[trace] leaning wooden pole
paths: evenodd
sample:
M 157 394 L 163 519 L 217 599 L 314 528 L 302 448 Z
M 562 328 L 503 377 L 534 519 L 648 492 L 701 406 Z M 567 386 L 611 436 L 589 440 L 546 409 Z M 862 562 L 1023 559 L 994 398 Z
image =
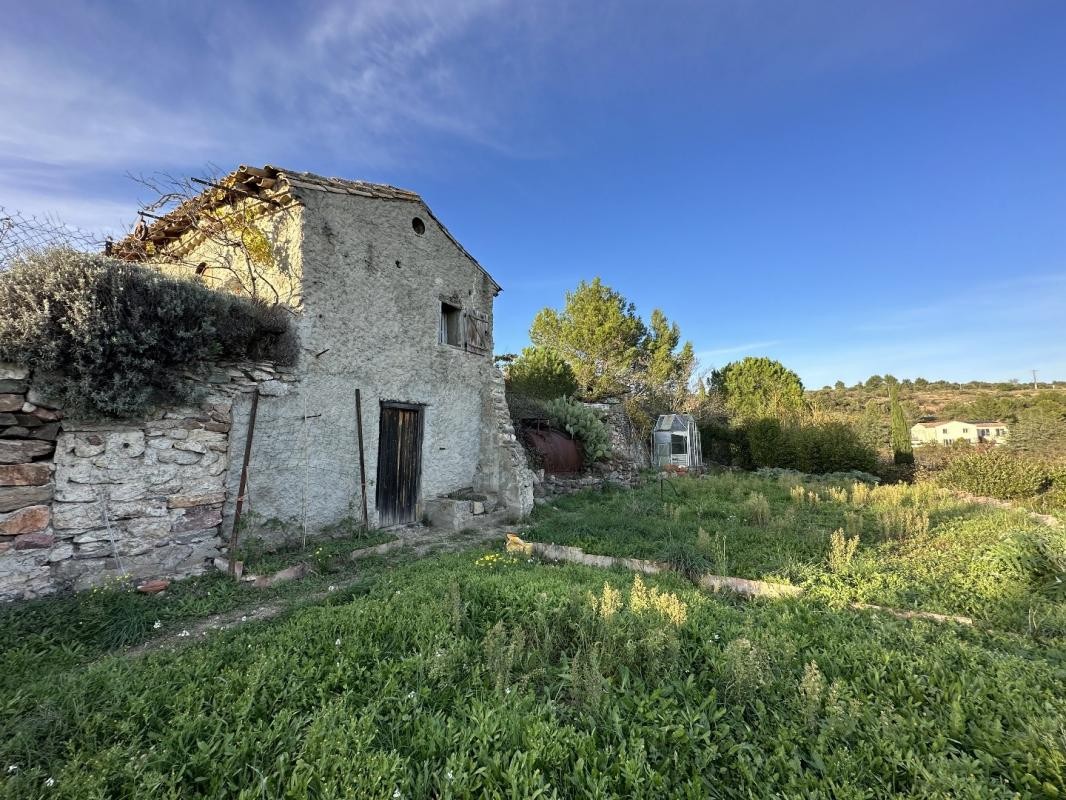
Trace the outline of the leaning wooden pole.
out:
M 229 551 L 228 570 L 231 575 L 236 575 L 236 549 L 238 541 L 238 530 L 247 488 L 248 471 L 257 413 L 259 398 L 259 388 L 257 385 L 253 393 L 247 432 L 238 492 L 235 505 L 233 524 L 229 544 Z
M 359 459 L 363 528 L 369 530 L 368 516 L 367 493 L 367 488 L 365 466 L 363 428 L 362 422 L 361 399 L 361 392 L 359 388 L 356 388 L 355 398 L 356 400 L 356 417 Z

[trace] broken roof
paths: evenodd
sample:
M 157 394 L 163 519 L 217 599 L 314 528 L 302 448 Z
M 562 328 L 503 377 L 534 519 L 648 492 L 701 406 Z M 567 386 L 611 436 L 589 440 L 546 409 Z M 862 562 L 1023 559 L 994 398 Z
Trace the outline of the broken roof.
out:
M 693 421 L 692 416 L 687 414 L 667 414 L 659 416 L 654 430 L 659 431 L 687 431 L 689 426 Z
M 112 254 L 119 258 L 134 261 L 149 260 L 153 251 L 179 239 L 190 230 L 199 214 L 244 199 L 257 199 L 272 205 L 283 206 L 297 198 L 300 191 L 319 191 L 385 200 L 418 203 L 459 250 L 486 275 L 499 292 L 502 288 L 479 262 L 468 252 L 433 213 L 416 192 L 383 184 L 329 177 L 267 165 L 262 168 L 241 165 L 231 173 L 208 187 L 200 194 L 183 202 L 168 213 L 156 219 L 149 225 L 139 225 L 135 231 L 113 245 Z

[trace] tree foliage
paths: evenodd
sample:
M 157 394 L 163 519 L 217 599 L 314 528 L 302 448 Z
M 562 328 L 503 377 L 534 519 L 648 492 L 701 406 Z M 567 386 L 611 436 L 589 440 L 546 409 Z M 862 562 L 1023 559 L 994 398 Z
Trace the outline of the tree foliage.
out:
M 567 292 L 563 309 L 545 308 L 536 315 L 530 330 L 530 338 L 535 348 L 552 350 L 571 366 L 578 385 L 578 391 L 586 399 L 593 400 L 624 393 L 640 396 L 663 410 L 676 410 L 689 395 L 689 383 L 695 367 L 695 356 L 690 342 L 682 343 L 679 325 L 670 322 L 660 309 L 653 310 L 649 327 L 639 316 L 633 303 L 595 277 L 591 282 L 581 282 L 573 292 Z
M 1026 410 L 1018 414 L 1017 420 L 1010 428 L 1007 447 L 1012 451 L 1036 458 L 1055 460 L 1066 458 L 1066 417 L 1057 410 L 1046 406 L 1042 406 Z
M 590 400 L 623 392 L 630 384 L 647 331 L 633 304 L 596 278 L 591 282 L 581 282 L 575 291 L 567 293 L 564 308 L 560 311 L 550 308 L 543 309 L 535 317 L 530 330 L 530 338 L 534 346 L 554 350 L 571 365 L 582 394 Z
M 806 407 L 802 382 L 797 374 L 783 366 L 780 362 L 764 357 L 748 357 L 730 364 L 712 376 L 712 382 L 723 398 L 726 408 L 736 420 L 743 421 L 761 418 L 783 418 L 802 413 Z
M 550 400 L 565 396 L 573 396 L 579 387 L 572 368 L 555 350 L 545 347 L 526 347 L 507 369 L 508 388 L 514 393 L 525 397 L 544 400 Z
M 648 336 L 644 346 L 646 357 L 646 366 L 644 381 L 649 392 L 661 394 L 668 400 L 673 400 L 675 405 L 688 394 L 690 380 L 695 367 L 695 358 L 692 343 L 687 341 L 682 344 L 679 325 L 669 322 L 662 310 L 654 309 L 651 316 Z
M 121 416 L 141 414 L 155 400 L 184 400 L 189 388 L 180 376 L 181 369 L 212 358 L 293 360 L 297 354 L 285 310 L 208 289 L 190 281 L 167 278 L 152 269 L 70 250 L 54 250 L 27 255 L 0 276 L 0 360 L 30 365 L 38 374 L 53 374 L 55 383 L 49 389 L 66 410 Z

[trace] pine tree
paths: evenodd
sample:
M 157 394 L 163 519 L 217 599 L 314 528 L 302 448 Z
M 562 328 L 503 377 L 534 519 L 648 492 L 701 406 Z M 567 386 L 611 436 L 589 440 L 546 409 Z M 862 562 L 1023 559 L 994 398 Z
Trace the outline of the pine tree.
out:
M 890 387 L 891 439 L 894 461 L 898 465 L 908 465 L 914 463 L 914 459 L 909 428 L 898 395 L 898 385 L 893 382 Z

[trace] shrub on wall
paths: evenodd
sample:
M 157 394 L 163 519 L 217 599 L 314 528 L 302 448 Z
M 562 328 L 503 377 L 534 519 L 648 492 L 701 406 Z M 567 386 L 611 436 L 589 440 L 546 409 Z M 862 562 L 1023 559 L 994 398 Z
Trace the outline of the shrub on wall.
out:
M 122 416 L 142 414 L 153 402 L 187 400 L 188 386 L 180 378 L 180 369 L 211 359 L 272 359 L 285 363 L 295 360 L 296 348 L 286 311 L 205 288 L 191 281 L 167 278 L 150 269 L 96 255 L 60 249 L 27 255 L 0 276 L 0 361 L 18 362 L 55 379 L 47 389 L 64 408 L 78 412 Z
M 562 397 L 549 402 L 546 406 L 546 411 L 553 425 L 568 433 L 582 444 L 586 465 L 604 459 L 610 454 L 609 435 L 606 427 L 589 407 L 568 398 Z

